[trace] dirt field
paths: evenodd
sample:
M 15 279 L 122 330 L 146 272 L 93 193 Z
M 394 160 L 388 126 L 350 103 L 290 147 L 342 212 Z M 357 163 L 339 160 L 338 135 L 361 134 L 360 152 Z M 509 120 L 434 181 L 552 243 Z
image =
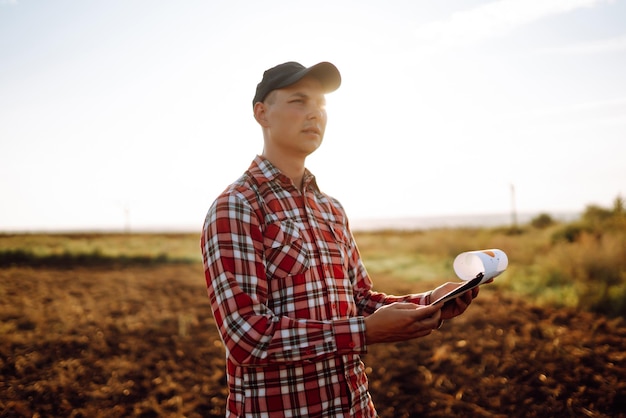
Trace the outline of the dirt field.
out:
M 180 264 L 156 267 L 47 269 L 19 267 L 0 269 L 0 417 L 211 417 L 224 415 L 225 399 L 224 352 L 215 329 L 205 291 L 201 265 Z M 404 343 L 373 346 L 363 360 L 369 370 L 371 392 L 381 417 L 626 417 L 626 323 L 621 319 L 611 320 L 586 313 L 563 310 L 534 308 L 520 300 L 502 297 L 496 289 L 486 289 L 464 316 L 444 324 L 443 328 L 425 339 Z M 376 280 L 377 288 L 392 293 L 407 291 L 406 287 L 397 288 L 383 277 Z

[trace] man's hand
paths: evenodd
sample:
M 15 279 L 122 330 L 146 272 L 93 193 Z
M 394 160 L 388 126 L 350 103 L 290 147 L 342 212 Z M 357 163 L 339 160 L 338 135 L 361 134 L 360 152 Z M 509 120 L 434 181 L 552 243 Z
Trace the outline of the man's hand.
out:
M 381 307 L 372 314 L 365 318 L 366 330 L 366 340 L 367 344 L 372 344 L 382 342 L 391 342 L 402 341 L 429 335 L 432 331 L 438 327 L 441 316 L 441 305 L 429 306 L 424 306 L 411 303 L 395 303 Z
M 441 319 L 443 320 L 455 317 L 463 313 L 471 303 L 474 298 L 478 296 L 479 290 L 478 286 L 462 294 L 456 298 L 447 302 L 442 307 L 441 304 L 434 305 L 441 308 Z M 435 300 L 462 285 L 464 283 L 446 283 L 436 288 L 431 295 L 431 300 Z

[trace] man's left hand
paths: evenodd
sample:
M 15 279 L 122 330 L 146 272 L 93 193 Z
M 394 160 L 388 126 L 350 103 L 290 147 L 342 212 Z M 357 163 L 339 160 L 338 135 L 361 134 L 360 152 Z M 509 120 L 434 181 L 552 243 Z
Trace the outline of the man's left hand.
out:
M 479 292 L 479 286 L 472 289 L 445 303 L 442 308 L 441 313 L 441 319 L 443 320 L 455 317 L 463 313 L 471 303 L 474 298 L 476 298 Z M 435 300 L 462 285 L 464 283 L 445 283 L 435 289 L 431 295 L 431 299 Z

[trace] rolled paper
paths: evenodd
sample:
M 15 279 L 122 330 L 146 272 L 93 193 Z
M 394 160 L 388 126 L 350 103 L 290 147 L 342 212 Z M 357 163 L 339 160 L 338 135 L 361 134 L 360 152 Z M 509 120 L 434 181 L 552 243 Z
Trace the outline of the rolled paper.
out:
M 482 272 L 483 276 L 481 283 L 492 279 L 505 271 L 508 266 L 508 257 L 502 250 L 496 249 L 483 250 L 464 252 L 458 255 L 455 259 L 453 265 L 454 271 L 461 280 L 471 280 L 477 277 Z

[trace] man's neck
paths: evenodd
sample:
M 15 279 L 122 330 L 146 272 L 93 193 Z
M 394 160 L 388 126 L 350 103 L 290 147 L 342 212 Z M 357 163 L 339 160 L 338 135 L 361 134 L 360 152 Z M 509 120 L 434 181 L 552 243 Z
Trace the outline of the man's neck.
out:
M 300 189 L 302 188 L 302 183 L 305 171 L 305 158 L 296 158 L 289 156 L 275 155 L 264 150 L 262 156 L 268 160 L 285 175 L 291 179 L 296 187 Z

